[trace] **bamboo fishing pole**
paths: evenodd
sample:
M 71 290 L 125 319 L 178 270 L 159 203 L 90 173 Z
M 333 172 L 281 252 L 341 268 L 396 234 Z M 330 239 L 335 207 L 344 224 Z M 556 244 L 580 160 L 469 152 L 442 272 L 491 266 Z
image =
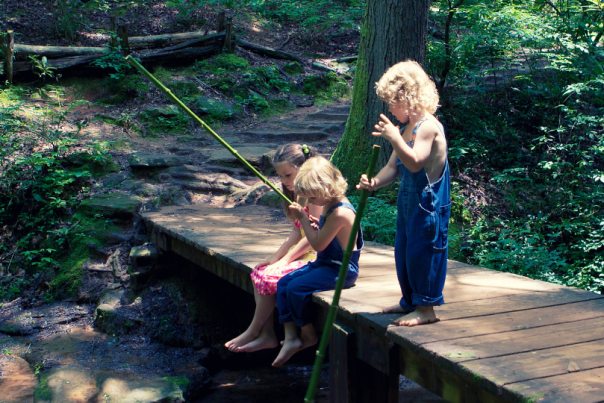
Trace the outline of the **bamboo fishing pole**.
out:
M 149 72 L 129 54 L 125 59 L 128 63 L 137 69 L 151 81 L 159 89 L 182 110 L 200 125 L 234 156 L 266 184 L 270 187 L 285 201 L 289 204 L 293 203 L 285 195 L 264 176 L 258 171 L 234 149 L 225 141 L 208 125 L 193 112 L 181 101 L 172 93 L 170 89 L 166 87 L 155 77 Z
M 354 222 L 351 231 L 347 247 L 344 253 L 333 298 L 328 313 L 317 353 L 311 378 L 304 402 L 309 403 L 314 403 L 322 366 L 325 357 L 325 353 L 330 340 L 333 325 L 337 312 L 340 295 L 343 287 L 350 260 L 355 243 L 368 196 L 369 192 L 367 189 L 362 189 L 361 192 Z M 378 155 L 380 150 L 380 146 L 374 145 L 372 151 L 371 157 L 368 169 L 366 174 L 370 181 L 373 177 Z

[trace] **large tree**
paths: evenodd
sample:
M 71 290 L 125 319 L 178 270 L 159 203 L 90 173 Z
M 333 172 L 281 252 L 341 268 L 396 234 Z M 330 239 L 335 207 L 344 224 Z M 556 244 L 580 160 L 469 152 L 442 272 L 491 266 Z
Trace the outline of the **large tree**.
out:
M 378 169 L 385 165 L 392 149 L 388 143 L 380 138 L 374 138 L 371 134 L 381 112 L 387 114 L 388 106 L 378 98 L 374 89 L 375 84 L 387 69 L 395 63 L 406 60 L 414 60 L 423 65 L 424 61 L 428 28 L 428 15 L 430 0 L 367 0 L 355 77 L 351 110 L 343 136 L 332 158 L 333 162 L 340 168 L 350 185 L 357 183 L 360 174 L 366 170 L 372 144 L 379 144 L 383 147 L 378 164 Z

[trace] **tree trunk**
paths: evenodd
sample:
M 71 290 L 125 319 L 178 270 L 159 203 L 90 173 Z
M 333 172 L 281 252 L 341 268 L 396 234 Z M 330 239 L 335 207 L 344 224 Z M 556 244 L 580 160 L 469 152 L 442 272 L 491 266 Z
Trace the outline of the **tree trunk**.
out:
M 360 176 L 365 170 L 371 151 L 371 144 L 379 144 L 382 148 L 377 168 L 381 169 L 389 159 L 392 149 L 388 142 L 380 138 L 376 138 L 371 135 L 381 113 L 385 113 L 394 123 L 399 124 L 388 112 L 388 105 L 378 98 L 374 88 L 375 84 L 390 66 L 398 62 L 410 59 L 424 65 L 428 26 L 428 12 L 430 0 L 367 0 L 355 77 L 351 110 L 343 136 L 332 158 L 332 162 L 339 167 L 351 186 L 357 183 Z
M 4 47 L 5 63 L 5 71 L 6 79 L 11 85 L 13 82 L 13 76 L 15 72 L 14 69 L 14 62 L 13 58 L 14 52 L 14 33 L 12 30 L 8 30 L 5 37 L 4 41 L 5 49 Z

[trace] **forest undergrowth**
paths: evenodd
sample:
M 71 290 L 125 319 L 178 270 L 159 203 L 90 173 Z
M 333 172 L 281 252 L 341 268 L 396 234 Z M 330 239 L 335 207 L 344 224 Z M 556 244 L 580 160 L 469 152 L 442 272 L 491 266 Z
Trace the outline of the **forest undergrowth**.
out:
M 438 113 L 447 133 L 452 174 L 453 217 L 449 238 L 451 259 L 597 292 L 604 291 L 604 45 L 604 2 L 600 0 L 576 1 L 518 1 L 440 0 L 432 3 L 426 68 L 438 85 L 442 105 Z M 94 222 L 80 221 L 72 216 L 79 202 L 91 193 L 91 178 L 114 170 L 109 143 L 97 142 L 73 155 L 81 127 L 65 130 L 66 109 L 23 109 L 24 87 L 1 85 L 0 94 L 0 236 L 15 242 L 0 244 L 2 270 L 27 270 L 32 274 L 27 281 L 58 289 L 71 283 L 61 280 L 71 266 L 60 259 L 91 243 L 102 243 L 103 230 L 91 235 L 91 227 L 109 229 L 113 224 L 98 216 Z M 208 8 L 221 9 L 276 29 L 296 29 L 295 50 L 309 52 L 319 41 L 324 48 L 331 38 L 349 35 L 357 40 L 364 2 L 356 0 L 334 1 L 176 0 L 162 3 L 165 9 L 178 15 L 175 24 L 198 27 L 208 22 L 201 20 Z M 368 239 L 391 245 L 394 241 L 396 209 L 396 188 L 388 188 L 370 198 L 363 225 Z M 295 89 L 281 79 L 278 69 L 251 70 L 245 80 L 261 80 L 273 94 Z M 56 34 L 63 41 L 86 27 L 85 21 L 69 21 L 69 14 L 57 13 Z M 124 15 L 138 7 L 146 7 L 143 2 L 110 2 L 93 0 L 85 4 L 96 13 L 123 7 Z M 240 84 L 231 72 L 216 69 L 208 73 L 208 83 L 218 89 Z M 266 106 L 254 91 L 239 95 L 238 104 L 258 111 Z M 0 288 L 0 300 L 11 300 L 29 286 L 12 280 L 8 286 Z M 42 85 L 34 91 L 61 103 L 61 85 Z M 147 90 L 128 78 L 127 89 L 135 97 Z M 83 7 L 82 2 L 59 0 L 54 6 Z M 125 115 L 121 124 L 137 129 L 132 117 Z

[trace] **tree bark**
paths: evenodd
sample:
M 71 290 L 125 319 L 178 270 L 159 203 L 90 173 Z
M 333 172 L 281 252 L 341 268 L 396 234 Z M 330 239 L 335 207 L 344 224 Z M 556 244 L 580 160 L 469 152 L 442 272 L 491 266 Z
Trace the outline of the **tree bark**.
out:
M 187 41 L 203 38 L 216 32 L 211 31 L 209 32 L 192 32 L 158 35 L 135 37 L 129 37 L 129 42 L 130 48 L 157 47 L 176 44 Z
M 15 47 L 14 40 L 14 33 L 12 30 L 8 30 L 5 37 L 5 46 L 4 50 L 5 58 L 5 69 L 6 79 L 11 85 L 13 81 L 14 70 L 13 65 L 14 45 Z
M 78 47 L 56 46 L 43 46 L 20 44 L 15 44 L 15 50 L 18 56 L 24 58 L 28 55 L 36 55 L 45 56 L 49 58 L 69 57 L 74 56 L 95 55 L 93 54 L 102 55 L 107 53 L 111 50 L 106 47 Z
M 383 168 L 389 158 L 393 149 L 387 141 L 372 136 L 373 127 L 378 121 L 381 112 L 398 124 L 388 112 L 388 105 L 378 98 L 374 89 L 375 84 L 390 66 L 405 60 L 414 60 L 423 65 L 425 61 L 425 56 L 428 26 L 428 13 L 430 0 L 367 0 L 355 77 L 351 110 L 343 136 L 332 158 L 332 162 L 339 167 L 351 186 L 357 183 L 360 176 L 364 171 L 371 152 L 371 144 L 379 144 L 382 148 L 377 169 Z
M 236 41 L 237 46 L 239 46 L 244 49 L 249 50 L 258 54 L 278 59 L 292 60 L 304 64 L 303 60 L 296 56 L 289 53 L 284 52 L 254 44 L 238 39 Z
M 131 54 L 130 53 L 130 48 L 126 26 L 120 25 L 118 27 L 118 35 L 120 39 L 120 43 L 124 57 L 126 57 Z

